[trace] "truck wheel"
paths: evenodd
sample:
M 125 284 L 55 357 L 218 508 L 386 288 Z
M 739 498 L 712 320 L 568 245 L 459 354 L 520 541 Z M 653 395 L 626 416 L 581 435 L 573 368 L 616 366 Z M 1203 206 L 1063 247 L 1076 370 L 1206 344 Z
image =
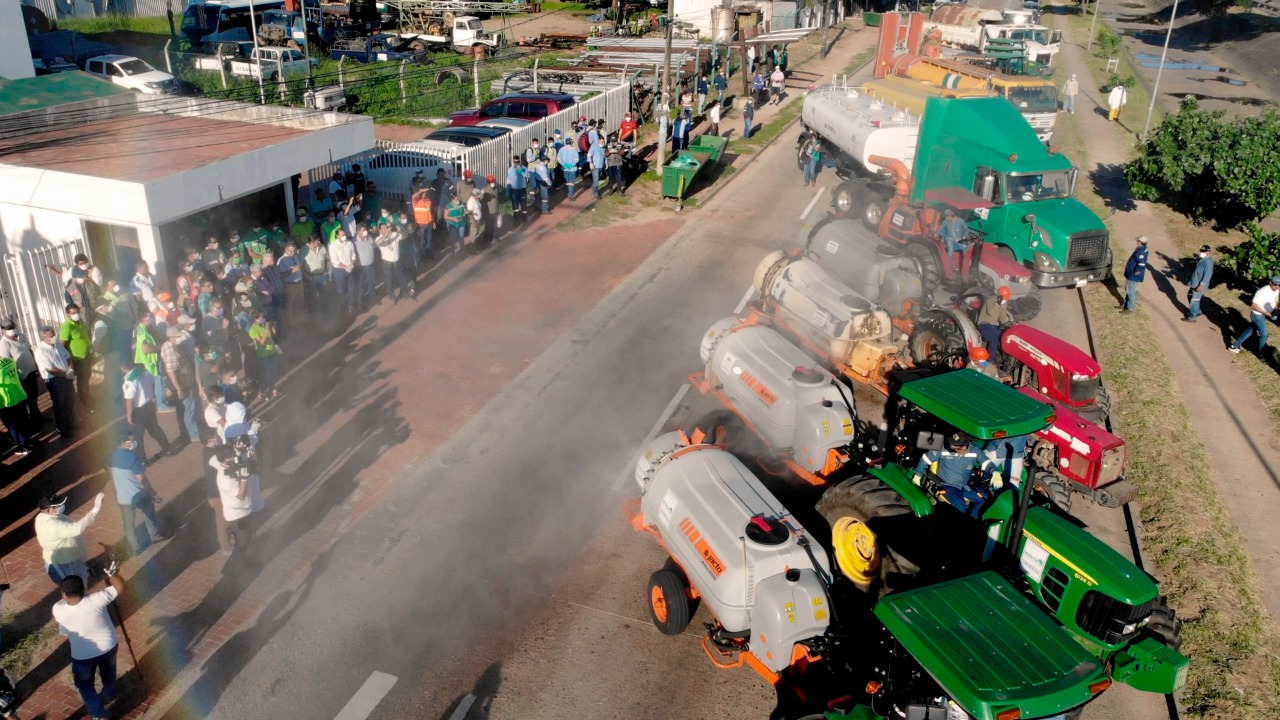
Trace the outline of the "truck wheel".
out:
M 918 365 L 927 365 L 944 363 L 958 355 L 964 355 L 967 362 L 967 356 L 963 334 L 951 323 L 940 320 L 922 320 L 916 324 L 908 342 L 912 360 Z
M 409 50 L 415 53 L 427 53 L 430 49 L 429 44 L 419 38 L 414 40 L 409 43 Z
M 1028 322 L 1040 313 L 1042 306 L 1042 300 L 1039 289 L 1031 285 L 1031 291 L 1024 296 L 1012 299 L 1009 303 L 1009 311 L 1017 322 Z
M 833 214 L 840 218 L 848 216 L 854 209 L 857 198 L 857 194 L 852 183 L 845 182 L 837 186 L 832 196 L 832 208 Z
M 1043 495 L 1055 506 L 1065 513 L 1070 513 L 1072 501 L 1072 493 L 1066 482 L 1054 473 L 1043 471 L 1035 472 L 1032 481 L 1032 487 L 1034 491 Z
M 881 577 L 886 578 L 892 573 L 902 576 L 914 576 L 920 572 L 919 566 L 908 559 L 897 550 L 895 540 L 909 537 L 911 527 L 916 524 L 914 514 L 904 498 L 877 478 L 870 475 L 863 475 L 842 482 L 826 490 L 815 507 L 833 529 L 841 518 L 851 517 L 866 525 L 876 535 L 881 557 Z
M 906 254 L 915 262 L 921 279 L 922 287 L 927 297 L 939 286 L 941 280 L 941 269 L 937 256 L 930 248 L 918 243 L 909 243 L 905 249 Z
M 1151 618 L 1146 628 L 1155 635 L 1170 648 L 1176 651 L 1180 649 L 1182 642 L 1181 634 L 1182 620 L 1178 618 L 1175 610 L 1169 607 L 1166 596 L 1160 596 L 1153 608 Z
M 670 569 L 664 569 L 653 572 L 649 581 L 649 607 L 651 618 L 655 626 L 662 634 L 670 636 L 679 635 L 688 627 L 691 617 L 691 611 L 687 589 L 680 574 Z
M 864 186 L 859 204 L 862 209 L 862 219 L 864 223 L 870 230 L 878 232 L 887 202 L 887 199 Z

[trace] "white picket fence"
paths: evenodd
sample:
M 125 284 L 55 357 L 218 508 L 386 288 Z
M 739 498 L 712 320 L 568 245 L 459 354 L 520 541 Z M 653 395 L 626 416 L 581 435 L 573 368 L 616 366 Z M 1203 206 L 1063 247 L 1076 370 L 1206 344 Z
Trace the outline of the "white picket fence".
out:
M 422 169 L 428 182 L 435 177 L 437 168 L 443 168 L 448 176 L 456 178 L 468 169 L 480 178 L 493 174 L 502 185 L 513 156 L 523 154 L 535 137 L 544 142 L 558 128 L 567 136 L 569 127 L 581 117 L 605 121 L 606 127 L 616 129 L 630 110 L 631 84 L 623 84 L 605 91 L 599 95 L 577 102 L 574 106 L 556 114 L 530 123 L 500 137 L 470 148 L 426 141 L 417 143 L 394 143 L 379 141 L 374 149 L 312 169 L 308 174 L 309 186 L 315 187 L 322 183 L 327 184 L 335 171 L 345 172 L 358 163 L 367 178 L 376 182 L 385 201 L 407 202 L 413 174 Z
M 14 318 L 30 339 L 38 337 L 38 329 L 43 325 L 59 326 L 65 313 L 64 281 L 50 270 L 47 265 L 55 265 L 64 271 L 62 278 L 69 279 L 69 269 L 73 267 L 75 254 L 87 252 L 81 240 L 69 240 L 61 243 L 22 251 L 5 253 L 0 271 L 0 318 Z
M 175 22 L 180 19 L 187 4 L 187 0 L 20 0 L 21 4 L 34 6 L 42 11 L 49 19 L 54 21 L 69 18 L 82 18 L 112 15 L 127 17 L 160 17 L 166 15 L 167 10 L 172 9 L 175 15 Z

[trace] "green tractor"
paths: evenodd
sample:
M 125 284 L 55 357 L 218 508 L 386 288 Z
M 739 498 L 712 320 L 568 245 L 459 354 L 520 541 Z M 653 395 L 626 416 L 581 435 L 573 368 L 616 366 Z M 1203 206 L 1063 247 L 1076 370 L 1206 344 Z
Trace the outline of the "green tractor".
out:
M 1180 653 L 1180 623 L 1165 602 L 1154 579 L 1072 520 L 1055 511 L 1036 477 L 1008 458 L 1018 458 L 1022 439 L 1054 422 L 1053 409 L 974 370 L 939 373 L 928 370 L 895 371 L 891 376 L 882 449 L 885 461 L 826 490 L 816 508 L 832 526 L 831 547 L 843 574 L 879 600 L 873 612 L 897 638 L 917 638 L 923 649 L 909 650 L 918 659 L 932 647 L 940 653 L 960 616 L 970 623 L 991 612 L 1002 620 L 1013 606 L 1004 587 L 1000 604 L 972 604 L 959 594 L 935 610 L 903 611 L 913 597 L 996 573 L 1045 620 L 1060 627 L 1114 680 L 1144 691 L 1171 693 L 1184 684 L 1190 661 Z M 943 437 L 958 430 L 982 442 L 984 452 L 1008 443 L 1006 483 L 989 492 L 976 521 L 940 499 L 928 478 L 918 486 L 913 480 L 916 463 L 925 451 L 941 449 Z M 975 718 L 988 717 L 974 711 L 974 698 L 933 672 L 929 673 Z M 848 530 L 861 524 L 871 531 L 876 552 L 866 553 L 866 538 Z M 997 707 L 991 719 L 1042 717 L 1036 709 L 1006 716 Z M 879 556 L 877 576 L 868 579 L 866 557 Z M 1002 625 L 991 628 L 998 636 L 1010 630 Z M 856 711 L 835 717 L 867 718 Z M 973 658 L 964 671 L 984 662 Z M 1037 671 L 1017 663 L 1016 671 Z

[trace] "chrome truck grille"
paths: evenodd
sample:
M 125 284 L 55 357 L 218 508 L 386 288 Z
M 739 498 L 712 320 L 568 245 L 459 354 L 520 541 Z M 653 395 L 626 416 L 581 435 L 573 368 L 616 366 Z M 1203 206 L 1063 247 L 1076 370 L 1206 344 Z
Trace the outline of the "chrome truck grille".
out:
M 1071 270 L 1084 267 L 1095 267 L 1100 265 L 1104 262 L 1109 238 L 1108 232 L 1104 230 L 1089 231 L 1073 234 L 1070 239 L 1066 269 Z

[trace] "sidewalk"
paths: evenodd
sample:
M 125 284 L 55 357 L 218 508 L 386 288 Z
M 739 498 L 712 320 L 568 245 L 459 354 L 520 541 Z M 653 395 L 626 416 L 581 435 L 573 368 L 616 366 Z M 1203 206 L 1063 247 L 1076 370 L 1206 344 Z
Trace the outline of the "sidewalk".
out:
M 1119 268 L 1134 246 L 1134 237 L 1143 234 L 1150 236 L 1148 278 L 1141 288 L 1137 314 L 1129 318 L 1133 323 L 1148 319 L 1189 410 L 1195 431 L 1208 450 L 1214 470 L 1214 484 L 1246 542 L 1248 554 L 1261 581 L 1264 604 L 1273 618 L 1280 618 L 1280 548 L 1275 544 L 1274 521 L 1280 514 L 1280 448 L 1272 434 L 1272 419 L 1222 343 L 1225 330 L 1216 327 L 1208 317 L 1196 324 L 1180 322 L 1186 311 L 1183 255 L 1150 204 L 1129 198 L 1121 168 L 1129 158 L 1135 122 L 1140 129 L 1144 108 L 1126 108 L 1120 127 L 1106 120 L 1105 97 L 1093 86 L 1083 60 L 1084 47 L 1073 37 L 1063 16 L 1054 16 L 1065 35 L 1061 57 L 1065 70 L 1081 77 L 1081 94 L 1077 101 L 1077 112 L 1094 182 L 1116 212 L 1110 224 L 1126 255 L 1116 258 Z

